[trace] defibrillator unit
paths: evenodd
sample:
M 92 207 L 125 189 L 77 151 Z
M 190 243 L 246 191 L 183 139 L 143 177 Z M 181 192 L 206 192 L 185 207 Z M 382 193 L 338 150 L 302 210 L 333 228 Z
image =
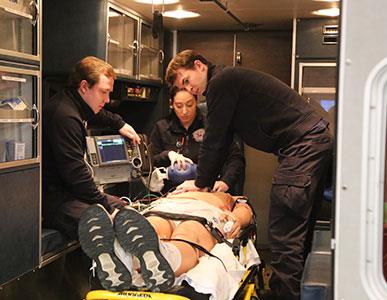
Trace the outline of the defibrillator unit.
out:
M 141 177 L 147 165 L 149 169 L 149 156 L 145 145 L 135 145 L 120 135 L 107 135 L 105 136 L 90 136 L 86 137 L 87 149 L 87 159 L 91 167 L 95 184 L 101 184 L 127 182 L 134 180 Z

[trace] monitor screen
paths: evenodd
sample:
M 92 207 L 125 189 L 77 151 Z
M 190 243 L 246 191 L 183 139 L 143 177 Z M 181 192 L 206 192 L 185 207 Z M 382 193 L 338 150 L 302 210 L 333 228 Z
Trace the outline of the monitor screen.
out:
M 329 112 L 329 110 L 333 108 L 335 105 L 335 100 L 333 99 L 321 99 L 320 102 L 321 105 L 325 111 Z
M 100 162 L 101 165 L 106 164 L 117 163 L 128 162 L 127 153 L 125 142 L 124 138 L 119 136 L 112 136 L 108 137 L 96 137 L 96 141 Z

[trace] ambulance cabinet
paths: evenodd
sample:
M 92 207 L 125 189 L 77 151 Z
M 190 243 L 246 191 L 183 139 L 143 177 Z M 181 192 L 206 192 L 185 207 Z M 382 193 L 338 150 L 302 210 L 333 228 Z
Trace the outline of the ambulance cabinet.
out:
M 40 73 L 38 69 L 30 69 L 10 67 L 4 64 L 0 66 L 0 169 L 39 162 L 39 134 L 38 125 L 40 112 L 39 111 L 39 100 Z
M 318 18 L 316 19 L 297 19 L 296 26 L 296 45 L 294 54 L 295 58 L 295 63 L 293 71 L 294 79 L 293 88 L 297 90 L 300 94 L 303 94 L 303 88 L 309 89 L 313 87 L 319 88 L 323 87 L 331 88 L 336 85 L 336 61 L 338 46 L 338 42 L 339 26 L 337 18 Z M 311 80 L 315 81 L 318 80 L 320 70 L 323 74 L 322 79 L 325 83 L 316 85 L 315 82 L 311 85 L 307 83 L 308 77 L 312 79 L 312 75 L 317 75 L 317 77 Z M 330 94 L 332 89 L 323 92 Z M 328 76 L 333 74 L 329 80 Z M 315 93 L 320 94 L 321 90 Z
M 5 62 L 0 67 L 0 233 L 1 238 L 0 249 L 0 285 L 22 275 L 38 266 L 40 258 L 40 144 L 39 112 L 40 108 L 40 72 L 36 66 L 31 65 L 30 68 L 14 67 L 8 67 Z
M 40 234 L 41 228 L 40 204 L 40 168 L 41 160 L 40 145 L 41 141 L 40 132 L 41 76 L 40 66 L 41 60 L 41 20 L 40 16 L 41 8 L 41 1 L 35 0 L 20 0 L 16 1 L 0 0 L 0 33 L 1 37 L 0 50 L 0 240 L 0 286 L 38 267 L 40 260 Z
M 0 59 L 10 59 L 14 61 L 24 62 L 27 61 L 39 64 L 40 58 L 40 41 L 39 37 L 40 25 L 39 19 L 40 13 L 40 8 L 39 0 L 20 0 L 16 1 L 4 0 L 0 0 L 0 34 L 1 38 L 0 49 Z
M 125 13 L 117 7 L 110 5 L 108 7 L 108 21 L 107 44 L 107 60 L 113 67 L 117 74 L 131 78 L 135 78 L 137 73 L 138 63 L 137 58 L 139 53 L 138 38 L 138 25 L 139 21 L 137 17 Z
M 128 79 L 146 79 L 162 81 L 162 64 L 161 39 L 152 39 L 150 33 L 150 24 L 128 8 L 116 4 L 106 0 L 69 0 L 65 1 L 57 0 L 44 1 L 44 12 L 43 21 L 45 28 L 43 75 L 48 77 L 59 76 L 65 76 L 69 74 L 73 65 L 83 57 L 92 55 L 107 61 L 113 66 L 119 78 Z
M 332 133 L 334 134 L 335 122 L 337 72 L 336 61 L 338 46 L 339 25 L 337 18 L 316 18 L 314 19 L 297 19 L 296 26 L 296 45 L 295 50 L 294 81 L 292 87 L 307 99 L 311 104 L 318 103 L 324 109 L 320 112 L 329 120 Z
M 335 60 L 337 55 L 338 45 L 339 27 L 337 18 L 314 18 L 312 19 L 297 19 L 296 27 L 296 58 L 301 59 L 320 59 Z
M 12 168 L 0 169 L 0 185 L 1 189 L 0 200 L 0 234 L 1 238 L 0 249 L 0 286 L 5 283 L 22 275 L 34 269 L 39 265 L 40 257 L 39 251 L 40 243 L 40 226 L 39 175 L 39 164 L 36 163 Z
M 152 34 L 152 28 L 150 24 L 143 20 L 141 20 L 141 42 L 140 46 L 139 67 L 139 79 L 162 80 L 160 70 L 162 64 L 164 60 L 164 53 L 162 49 L 160 49 L 160 37 L 154 38 Z

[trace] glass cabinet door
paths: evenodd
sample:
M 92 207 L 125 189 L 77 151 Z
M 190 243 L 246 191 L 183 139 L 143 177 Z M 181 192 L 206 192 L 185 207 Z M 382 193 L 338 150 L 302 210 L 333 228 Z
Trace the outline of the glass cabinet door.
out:
M 153 38 L 152 34 L 152 30 L 150 26 L 142 22 L 141 27 L 141 37 L 140 74 L 140 79 L 154 79 L 161 80 L 160 72 L 161 66 L 163 59 L 163 53 L 160 47 L 160 42 L 159 37 Z
M 107 41 L 108 53 L 107 61 L 113 66 L 117 74 L 120 75 L 131 77 L 135 76 L 137 60 L 138 45 L 137 42 L 137 34 L 138 20 L 127 15 L 109 6 L 108 25 L 108 37 Z
M 39 112 L 37 109 L 39 71 L 26 70 L 4 67 L 0 67 L 0 168 L 21 164 L 25 164 L 27 159 L 35 163 L 38 156 L 38 134 L 37 125 L 39 121 Z
M 0 34 L 1 38 L 0 49 L 0 53 L 2 54 L 37 60 L 38 54 L 38 28 L 39 24 L 38 20 L 39 12 L 37 1 L 25 0 L 14 1 L 6 0 L 0 0 Z
M 336 63 L 330 62 L 299 62 L 298 92 L 302 95 L 313 105 L 317 102 L 326 113 L 323 113 L 330 124 L 329 128 L 332 134 L 335 135 L 336 113 Z M 314 107 L 318 109 L 320 108 Z
M 318 62 L 320 63 L 299 63 L 299 93 L 304 96 L 312 98 L 319 102 L 323 109 L 328 112 L 333 109 L 334 109 L 336 101 L 336 64 L 334 63 Z

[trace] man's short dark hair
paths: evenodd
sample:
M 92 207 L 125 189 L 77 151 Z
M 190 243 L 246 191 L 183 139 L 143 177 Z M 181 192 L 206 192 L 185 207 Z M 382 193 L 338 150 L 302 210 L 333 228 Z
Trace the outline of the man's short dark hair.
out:
M 193 69 L 194 67 L 194 61 L 197 60 L 201 61 L 203 64 L 208 65 L 209 63 L 206 58 L 205 58 L 200 54 L 193 50 L 191 50 L 187 49 L 180 52 L 171 60 L 167 67 L 165 79 L 167 83 L 171 86 L 173 86 L 176 79 L 176 73 L 178 69 L 182 68 L 189 69 Z

